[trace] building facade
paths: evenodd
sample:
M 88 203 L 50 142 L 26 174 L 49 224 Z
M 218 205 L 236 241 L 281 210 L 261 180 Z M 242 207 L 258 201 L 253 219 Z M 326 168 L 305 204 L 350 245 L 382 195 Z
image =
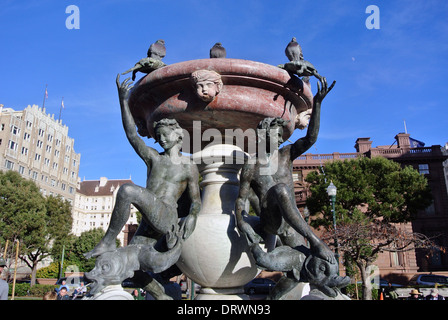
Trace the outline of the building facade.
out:
M 350 153 L 314 154 L 306 154 L 299 157 L 293 162 L 296 202 L 302 213 L 306 205 L 306 199 L 309 194 L 309 188 L 305 180 L 309 172 L 318 170 L 329 161 L 351 159 L 359 157 L 373 157 L 380 156 L 397 162 L 404 166 L 410 165 L 426 177 L 432 192 L 433 202 L 428 208 L 419 212 L 417 217 L 412 223 L 401 225 L 408 230 L 424 234 L 429 237 L 435 237 L 436 244 L 448 249 L 448 197 L 446 164 L 448 157 L 446 150 L 439 145 L 427 147 L 412 147 L 410 135 L 406 133 L 400 133 L 395 137 L 396 141 L 392 146 L 383 146 L 373 147 L 370 138 L 357 138 L 355 145 L 356 152 Z M 417 272 L 448 271 L 448 253 L 438 250 L 433 250 L 430 255 L 425 249 L 400 253 L 382 253 L 378 258 L 377 263 L 382 275 L 402 273 L 404 275 L 410 275 Z
M 132 183 L 131 179 L 114 180 L 110 180 L 102 176 L 99 180 L 91 180 L 79 181 L 73 208 L 73 220 L 72 233 L 77 236 L 86 231 L 97 228 L 102 228 L 105 232 L 109 225 L 112 213 L 115 203 L 118 190 L 124 183 Z M 127 237 L 125 237 L 125 231 L 127 232 L 127 225 L 133 225 L 137 224 L 137 209 L 131 205 L 131 213 L 127 223 L 117 238 L 120 240 L 121 245 L 127 244 Z
M 36 105 L 30 106 L 20 111 L 16 111 L 10 108 L 5 108 L 0 104 L 0 170 L 13 170 L 19 172 L 24 178 L 33 180 L 39 187 L 43 195 L 49 195 L 60 196 L 73 204 L 75 197 L 80 160 L 80 155 L 74 151 L 74 140 L 68 136 L 68 127 L 62 124 L 62 120 L 55 120 L 53 115 L 49 115 Z

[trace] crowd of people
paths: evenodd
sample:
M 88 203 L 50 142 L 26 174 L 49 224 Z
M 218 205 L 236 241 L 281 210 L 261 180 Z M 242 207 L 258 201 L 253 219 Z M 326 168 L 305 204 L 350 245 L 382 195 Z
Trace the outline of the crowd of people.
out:
M 429 295 L 425 296 L 417 289 L 412 289 L 408 298 L 408 300 L 445 300 L 445 297 L 439 294 L 439 292 L 437 288 L 432 288 Z
M 80 296 L 84 296 L 87 292 L 87 288 L 84 283 L 85 282 L 80 282 L 80 285 L 73 292 L 73 294 L 71 294 L 70 289 L 67 285 L 65 281 L 63 281 L 61 285 L 54 291 L 47 292 L 43 297 L 43 300 L 74 300 Z
M 432 288 L 429 295 L 424 296 L 418 289 L 411 289 L 411 290 L 408 297 L 407 296 L 407 300 L 445 300 L 445 297 L 439 294 L 439 290 L 436 288 Z M 394 288 L 390 282 L 389 281 L 388 286 L 384 290 L 385 299 L 389 299 L 394 300 L 399 298 L 398 294 L 395 287 Z

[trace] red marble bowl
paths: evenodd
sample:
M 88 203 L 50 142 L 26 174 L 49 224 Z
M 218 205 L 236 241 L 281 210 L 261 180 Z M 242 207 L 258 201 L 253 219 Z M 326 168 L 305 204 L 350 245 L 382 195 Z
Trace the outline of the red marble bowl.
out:
M 213 128 L 225 135 L 225 129 L 255 129 L 259 122 L 266 117 L 280 117 L 290 121 L 284 132 L 284 139 L 288 138 L 293 132 L 296 126 L 296 115 L 302 111 L 312 107 L 313 96 L 309 87 L 296 77 L 291 77 L 288 72 L 278 67 L 257 62 L 245 60 L 223 58 L 225 59 L 206 59 L 186 61 L 166 66 L 150 73 L 136 83 L 131 93 L 129 100 L 130 109 L 139 128 L 139 134 L 143 136 L 154 137 L 153 122 L 165 118 L 175 118 L 181 126 L 192 135 L 193 121 L 200 121 L 200 127 L 202 132 L 207 129 Z M 220 74 L 224 85 L 220 93 L 210 102 L 204 102 L 197 95 L 189 76 L 195 71 L 200 69 L 213 70 Z

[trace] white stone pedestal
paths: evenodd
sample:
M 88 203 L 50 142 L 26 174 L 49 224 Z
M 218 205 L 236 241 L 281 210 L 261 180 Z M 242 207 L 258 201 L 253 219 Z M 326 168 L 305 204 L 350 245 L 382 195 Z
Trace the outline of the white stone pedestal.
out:
M 198 166 L 203 179 L 201 183 L 202 188 L 202 206 L 197 221 L 196 228 L 189 238 L 183 244 L 182 253 L 177 265 L 186 276 L 202 286 L 202 290 L 199 299 L 245 299 L 244 295 L 243 286 L 254 278 L 259 272 L 248 246 L 246 238 L 240 234 L 235 225 L 234 207 L 239 190 L 239 172 L 244 162 L 245 153 L 235 146 L 231 145 L 215 145 L 206 148 L 202 151 L 193 155 L 193 160 L 197 163 L 201 160 Z
M 91 297 L 85 298 L 83 299 L 88 300 L 134 300 L 134 299 L 131 294 L 130 294 L 126 291 L 125 291 L 121 285 L 110 285 L 105 288 Z

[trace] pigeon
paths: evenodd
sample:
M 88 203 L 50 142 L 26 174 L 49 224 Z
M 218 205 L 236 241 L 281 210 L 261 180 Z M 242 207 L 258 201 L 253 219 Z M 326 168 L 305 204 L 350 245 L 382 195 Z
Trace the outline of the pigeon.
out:
M 166 54 L 165 41 L 163 40 L 157 40 L 155 43 L 151 44 L 147 52 L 147 56 L 135 64 L 135 66 L 126 71 L 122 73 L 123 75 L 128 73 L 132 71 L 132 79 L 134 82 L 137 72 L 140 72 L 148 74 L 153 71 L 166 65 L 162 61 Z
M 285 53 L 290 62 L 283 65 L 279 65 L 279 67 L 284 69 L 289 72 L 294 74 L 300 77 L 305 77 L 302 79 L 309 87 L 309 78 L 306 77 L 314 76 L 322 82 L 323 77 L 319 74 L 314 66 L 308 61 L 304 60 L 303 53 L 301 47 L 294 36 L 285 49 Z
M 221 43 L 217 42 L 210 50 L 210 58 L 225 58 L 226 56 L 226 51 L 224 47 L 223 47 Z
M 165 56 L 166 54 L 165 41 L 163 40 L 157 40 L 155 43 L 151 44 L 151 45 L 148 50 L 147 55 L 150 59 L 151 58 L 158 60 L 162 60 Z
M 303 60 L 303 55 L 301 47 L 298 43 L 295 37 L 293 37 L 291 41 L 288 44 L 285 50 L 285 53 L 289 61 L 296 61 Z

